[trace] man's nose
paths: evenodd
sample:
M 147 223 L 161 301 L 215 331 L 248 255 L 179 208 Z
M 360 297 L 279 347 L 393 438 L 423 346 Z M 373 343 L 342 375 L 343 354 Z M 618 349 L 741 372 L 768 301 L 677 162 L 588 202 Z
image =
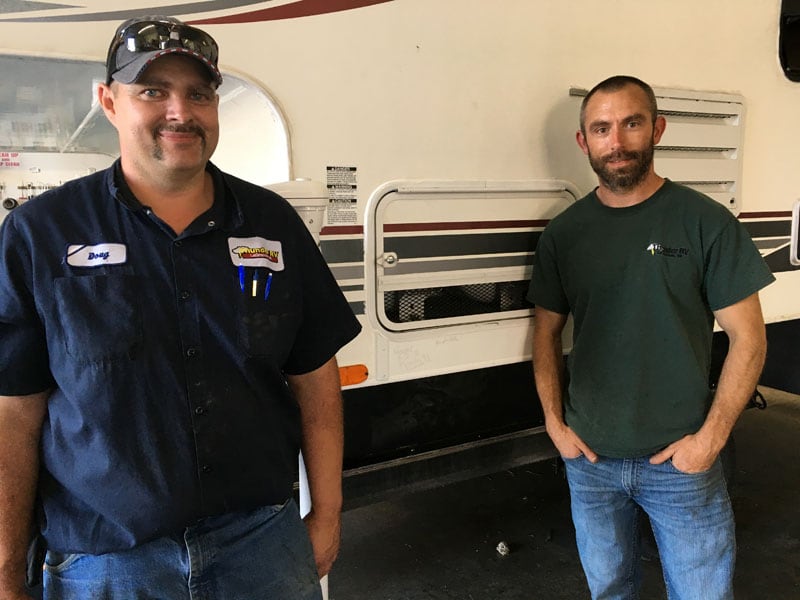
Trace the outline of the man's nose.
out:
M 615 125 L 611 127 L 608 138 L 609 145 L 612 150 L 617 150 L 623 146 L 623 132 L 621 127 Z
M 169 97 L 167 104 L 167 118 L 180 121 L 185 121 L 190 119 L 191 111 L 191 104 L 188 99 L 178 94 L 174 94 Z

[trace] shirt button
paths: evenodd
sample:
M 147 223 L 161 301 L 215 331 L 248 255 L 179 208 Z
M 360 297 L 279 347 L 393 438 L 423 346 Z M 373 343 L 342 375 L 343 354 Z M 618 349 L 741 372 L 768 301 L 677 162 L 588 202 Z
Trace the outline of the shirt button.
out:
M 178 240 L 179 241 L 175 241 L 174 244 L 175 247 L 181 247 L 183 245 L 182 241 Z
M 187 300 L 191 295 L 189 291 L 182 291 L 179 296 L 181 300 Z
M 202 415 L 206 413 L 206 409 L 204 407 L 200 406 L 199 406 L 197 407 L 196 407 L 194 412 L 198 415 Z
M 186 350 L 186 356 L 190 358 L 195 356 L 197 353 L 197 349 L 193 347 L 191 347 Z
M 216 225 L 215 221 L 211 220 L 207 224 L 209 228 L 214 227 Z
M 209 465 L 204 465 L 201 467 L 201 471 L 204 473 L 209 473 L 212 471 L 212 467 Z

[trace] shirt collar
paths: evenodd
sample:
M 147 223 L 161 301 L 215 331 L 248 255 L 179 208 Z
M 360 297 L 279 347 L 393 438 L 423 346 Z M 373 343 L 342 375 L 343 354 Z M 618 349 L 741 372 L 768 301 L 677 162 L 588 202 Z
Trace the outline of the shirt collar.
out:
M 240 203 L 227 181 L 224 173 L 209 161 L 206 166 L 206 171 L 211 174 L 214 187 L 214 203 L 206 214 L 219 225 L 220 230 L 232 231 L 241 226 L 244 220 Z M 110 194 L 128 209 L 134 212 L 143 212 L 145 208 L 130 189 L 123 175 L 121 167 L 121 160 L 117 159 L 107 173 L 107 183 Z

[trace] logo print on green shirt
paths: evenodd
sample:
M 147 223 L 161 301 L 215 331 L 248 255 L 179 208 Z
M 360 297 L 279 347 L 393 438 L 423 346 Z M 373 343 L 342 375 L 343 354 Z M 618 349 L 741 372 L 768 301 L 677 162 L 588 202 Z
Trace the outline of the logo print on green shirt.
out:
M 681 258 L 689 254 L 689 248 L 675 248 L 663 246 L 662 244 L 653 242 L 649 244 L 646 250 L 652 255 L 661 255 L 673 258 Z

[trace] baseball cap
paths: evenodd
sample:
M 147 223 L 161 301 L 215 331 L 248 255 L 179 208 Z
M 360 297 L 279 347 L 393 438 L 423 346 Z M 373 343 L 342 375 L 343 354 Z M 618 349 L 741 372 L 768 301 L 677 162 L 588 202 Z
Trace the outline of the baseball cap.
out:
M 221 85 L 222 77 L 217 65 L 219 51 L 217 43 L 210 35 L 175 18 L 164 16 L 143 16 L 127 20 L 118 27 L 110 44 L 106 63 L 107 71 L 106 83 L 110 84 L 112 79 L 124 84 L 128 84 L 136 82 L 149 65 L 155 60 L 165 55 L 176 53 L 195 58 L 204 65 L 217 85 Z

